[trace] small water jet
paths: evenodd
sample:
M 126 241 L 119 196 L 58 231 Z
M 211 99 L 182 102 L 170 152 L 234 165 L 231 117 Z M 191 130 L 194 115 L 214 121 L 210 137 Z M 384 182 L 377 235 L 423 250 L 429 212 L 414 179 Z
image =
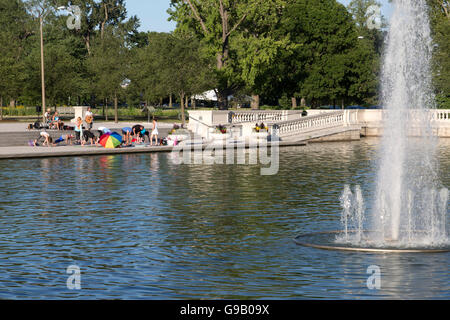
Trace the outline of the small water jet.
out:
M 299 244 L 331 249 L 365 251 L 420 252 L 435 252 L 450 251 L 449 240 L 446 228 L 447 219 L 448 189 L 441 185 L 438 178 L 438 165 L 436 155 L 437 138 L 433 134 L 430 118 L 430 110 L 435 108 L 435 99 L 432 88 L 431 60 L 433 47 L 426 0 L 395 0 L 393 13 L 387 39 L 382 72 L 382 98 L 384 109 L 384 131 L 381 145 L 375 193 L 371 198 L 373 202 L 370 210 L 366 212 L 364 200 L 360 186 L 355 186 L 353 193 L 350 186 L 346 185 L 340 199 L 342 210 L 341 221 L 344 229 L 340 232 L 324 233 L 299 236 L 294 240 Z

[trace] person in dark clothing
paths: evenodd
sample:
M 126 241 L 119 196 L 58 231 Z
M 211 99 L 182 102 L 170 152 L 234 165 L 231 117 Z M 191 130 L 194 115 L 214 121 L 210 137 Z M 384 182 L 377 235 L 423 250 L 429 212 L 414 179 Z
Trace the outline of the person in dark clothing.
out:
M 150 140 L 149 132 L 146 130 L 144 126 L 140 125 L 136 125 L 132 127 L 131 137 L 132 135 L 136 140 L 139 143 L 141 143 L 145 141 L 145 137 L 146 135 L 149 139 Z
M 86 130 L 84 131 L 83 132 L 83 139 L 86 143 L 89 142 L 90 142 L 91 145 L 97 144 L 97 140 L 98 140 L 94 133 L 93 134 L 90 130 Z

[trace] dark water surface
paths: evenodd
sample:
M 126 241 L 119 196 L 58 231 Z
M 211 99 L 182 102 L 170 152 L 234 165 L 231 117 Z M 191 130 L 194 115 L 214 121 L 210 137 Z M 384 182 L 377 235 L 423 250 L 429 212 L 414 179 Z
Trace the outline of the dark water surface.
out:
M 281 149 L 280 170 L 277 176 L 260 176 L 260 166 L 216 165 L 176 165 L 172 160 L 175 154 L 159 154 L 0 161 L 0 299 L 72 299 L 301 299 L 305 298 L 364 299 L 403 298 L 450 299 L 449 254 L 375 254 L 332 252 L 300 247 L 292 239 L 302 233 L 339 229 L 340 212 L 339 197 L 345 184 L 360 184 L 367 201 L 373 192 L 376 169 L 374 163 L 380 140 L 365 139 L 360 142 L 319 144 Z M 450 187 L 450 140 L 442 140 L 440 144 L 441 180 L 444 186 Z M 65 270 L 73 264 L 81 268 L 81 290 L 70 291 L 66 285 L 68 275 Z M 367 268 L 374 264 L 381 268 L 381 290 L 368 290 L 366 283 L 368 277 Z

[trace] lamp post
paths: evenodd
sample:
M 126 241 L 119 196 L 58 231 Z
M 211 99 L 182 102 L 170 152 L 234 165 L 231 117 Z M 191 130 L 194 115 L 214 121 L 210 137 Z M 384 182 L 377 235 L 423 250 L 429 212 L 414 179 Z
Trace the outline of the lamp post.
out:
M 49 11 L 44 14 L 39 16 L 40 22 L 40 39 L 41 59 L 41 80 L 42 100 L 42 111 L 43 121 L 45 124 L 46 118 L 45 120 L 46 107 L 45 86 L 45 77 L 44 56 L 44 51 L 43 30 L 43 23 L 45 18 L 49 12 Z

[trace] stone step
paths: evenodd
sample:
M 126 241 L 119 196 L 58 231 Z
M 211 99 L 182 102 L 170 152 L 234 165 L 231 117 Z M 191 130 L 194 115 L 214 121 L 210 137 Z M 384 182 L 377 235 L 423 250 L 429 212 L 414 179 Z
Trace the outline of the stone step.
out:
M 39 138 L 41 130 L 30 130 L 23 132 L 0 132 L 0 147 L 25 146 L 27 146 L 30 140 L 34 140 Z M 50 130 L 46 130 L 54 140 L 58 139 L 62 135 L 73 134 L 71 135 L 75 136 L 75 131 L 66 131 Z M 159 138 L 163 138 L 168 135 L 169 129 L 158 129 L 160 134 Z M 113 129 L 112 131 L 122 134 L 120 129 Z M 92 132 L 96 135 L 98 135 L 96 129 Z

